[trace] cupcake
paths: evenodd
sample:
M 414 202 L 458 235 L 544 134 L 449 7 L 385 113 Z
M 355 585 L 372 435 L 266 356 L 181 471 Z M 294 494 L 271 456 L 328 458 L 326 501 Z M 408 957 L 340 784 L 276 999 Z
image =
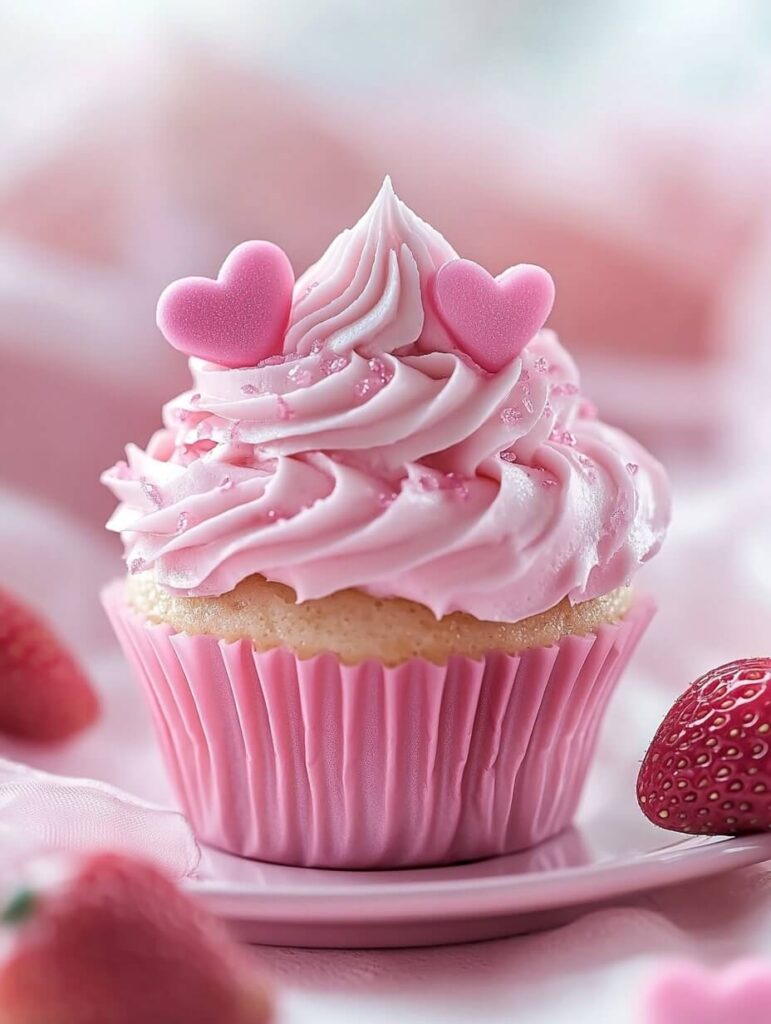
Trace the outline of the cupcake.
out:
M 149 701 L 165 761 L 183 807 L 203 841 L 242 856 L 286 864 L 341 868 L 386 868 L 453 863 L 508 853 L 534 845 L 567 827 L 574 814 L 604 711 L 621 672 L 652 615 L 652 601 L 630 587 L 636 572 L 660 547 L 669 517 L 669 486 L 660 464 L 634 440 L 603 423 L 581 394 L 576 366 L 545 323 L 554 297 L 551 279 L 541 268 L 520 264 L 496 278 L 465 259 L 396 197 L 387 179 L 368 212 L 296 281 L 284 252 L 268 242 L 245 242 L 229 255 L 216 281 L 192 277 L 168 286 L 158 305 L 158 323 L 169 342 L 189 356 L 192 388 L 165 406 L 162 429 L 102 477 L 120 503 L 107 526 L 122 536 L 129 575 L 104 591 L 107 612 Z

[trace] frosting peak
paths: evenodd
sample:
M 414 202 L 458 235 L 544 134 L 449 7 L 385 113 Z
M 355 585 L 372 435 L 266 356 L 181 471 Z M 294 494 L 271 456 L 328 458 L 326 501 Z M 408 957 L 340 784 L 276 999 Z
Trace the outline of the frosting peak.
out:
M 542 330 L 496 372 L 485 372 L 465 353 L 434 305 L 432 290 L 439 268 L 458 257 L 450 245 L 397 198 L 387 178 L 372 206 L 354 227 L 343 232 L 295 285 L 282 353 L 255 365 L 227 369 L 193 357 L 190 362 L 194 388 L 166 405 L 163 426 L 144 451 L 130 445 L 126 459 L 102 477 L 121 503 L 107 526 L 122 533 L 130 571 L 152 570 L 160 584 L 187 595 L 223 593 L 254 572 L 294 587 L 301 601 L 353 586 L 376 595 L 413 598 L 440 615 L 459 609 L 482 619 L 513 621 L 549 608 L 567 596 L 578 602 L 622 586 L 661 543 L 669 516 L 668 484 L 660 465 L 632 439 L 600 422 L 580 394 L 577 369 L 552 332 Z
M 284 346 L 285 353 L 307 355 L 318 342 L 343 355 L 354 349 L 364 355 L 393 351 L 418 343 L 426 350 L 451 350 L 452 342 L 426 298 L 435 272 L 445 263 L 458 257 L 446 239 L 412 212 L 394 193 L 390 178 L 386 177 L 371 207 L 354 227 L 343 231 L 320 258 L 296 282 L 291 319 Z

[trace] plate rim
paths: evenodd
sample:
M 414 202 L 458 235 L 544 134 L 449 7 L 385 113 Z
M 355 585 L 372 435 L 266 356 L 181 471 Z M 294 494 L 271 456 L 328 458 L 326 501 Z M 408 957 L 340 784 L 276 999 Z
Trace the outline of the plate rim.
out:
M 320 882 L 299 890 L 284 882 L 274 888 L 212 879 L 187 879 L 185 889 L 221 916 L 231 919 L 254 920 L 363 923 L 375 920 L 419 920 L 437 912 L 443 920 L 473 914 L 477 916 L 512 916 L 606 900 L 651 888 L 664 887 L 747 866 L 771 858 L 771 832 L 734 837 L 682 837 L 669 846 L 612 858 L 589 865 L 523 874 L 500 874 L 488 878 L 417 880 L 385 884 L 374 882 L 331 889 Z M 363 872 L 335 872 L 336 876 L 348 874 L 362 876 Z

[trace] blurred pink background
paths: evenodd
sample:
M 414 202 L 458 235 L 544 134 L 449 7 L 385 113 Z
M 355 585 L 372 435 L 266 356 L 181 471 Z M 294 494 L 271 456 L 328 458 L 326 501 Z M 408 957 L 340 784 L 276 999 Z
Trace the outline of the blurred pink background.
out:
M 247 237 L 267 237 L 285 247 L 299 272 L 320 253 L 334 234 L 360 216 L 387 170 L 403 198 L 448 237 L 458 250 L 496 273 L 515 262 L 541 262 L 556 277 L 557 301 L 551 322 L 579 356 L 588 387 L 608 418 L 637 431 L 659 451 L 719 442 L 738 392 L 724 377 L 737 354 L 753 360 L 761 347 L 771 215 L 771 133 L 757 37 L 763 18 L 738 4 L 722 19 L 713 7 L 686 3 L 691 20 L 669 14 L 669 40 L 654 17 L 620 15 L 619 4 L 496 3 L 398 4 L 373 15 L 368 34 L 354 3 L 295 4 L 277 11 L 261 3 L 226 5 L 218 15 L 199 3 L 169 4 L 163 17 L 150 5 L 72 4 L 67 34 L 35 3 L 0 6 L 8 82 L 0 108 L 4 144 L 0 162 L 0 339 L 4 419 L 18 427 L 37 409 L 33 428 L 0 433 L 0 463 L 6 481 L 95 521 L 109 510 L 96 478 L 130 437 L 143 442 L 157 424 L 160 402 L 185 384 L 185 366 L 160 340 L 154 325 L 154 302 L 165 283 L 178 275 L 214 273 L 230 247 Z

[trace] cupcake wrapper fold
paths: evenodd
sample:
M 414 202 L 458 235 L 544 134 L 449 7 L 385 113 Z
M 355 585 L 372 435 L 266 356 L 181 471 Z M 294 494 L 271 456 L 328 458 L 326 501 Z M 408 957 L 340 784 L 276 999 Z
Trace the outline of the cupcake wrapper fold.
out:
M 126 606 L 122 580 L 105 589 L 103 601 L 120 642 L 147 695 L 168 770 L 183 807 L 202 841 L 246 857 L 291 865 L 368 869 L 455 863 L 513 852 L 536 844 L 566 827 L 573 817 L 592 756 L 600 722 L 618 678 L 653 614 L 653 602 L 641 597 L 623 620 L 585 636 L 568 636 L 553 646 L 532 648 L 513 657 L 495 651 L 480 661 L 453 655 L 443 667 L 418 658 L 391 669 L 374 660 L 347 667 L 329 652 L 303 661 L 286 648 L 258 653 L 249 641 L 225 642 L 213 636 L 192 636 L 149 622 Z

